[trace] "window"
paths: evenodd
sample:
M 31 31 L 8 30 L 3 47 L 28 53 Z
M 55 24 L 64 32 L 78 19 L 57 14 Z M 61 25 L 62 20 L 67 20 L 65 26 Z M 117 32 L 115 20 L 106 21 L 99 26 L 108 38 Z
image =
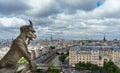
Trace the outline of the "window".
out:
M 85 58 L 82 59 L 85 60 Z

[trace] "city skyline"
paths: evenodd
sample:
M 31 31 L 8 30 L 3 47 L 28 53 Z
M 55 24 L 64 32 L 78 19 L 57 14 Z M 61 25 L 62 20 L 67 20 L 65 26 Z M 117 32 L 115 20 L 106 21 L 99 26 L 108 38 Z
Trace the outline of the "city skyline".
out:
M 68 1 L 60 0 L 59 1 L 53 0 L 36 0 L 38 1 L 30 0 L 25 0 L 27 1 L 21 0 L 10 0 L 12 1 L 6 0 L 0 0 L 0 36 L 1 34 L 0 39 L 9 39 L 17 37 L 19 33 L 19 30 L 20 26 L 24 25 L 29 24 L 28 20 L 30 19 L 33 21 L 34 27 L 35 28 L 37 32 L 36 33 L 38 37 L 36 38 L 41 39 L 45 39 L 45 38 L 49 39 L 51 37 L 51 33 L 54 39 L 98 39 L 103 39 L 104 35 L 105 33 L 106 35 L 106 39 L 120 39 L 120 32 L 119 34 L 120 28 L 120 14 L 119 16 L 120 8 L 120 4 L 119 6 L 120 1 L 118 0 L 85 0 L 87 1 L 79 0 L 66 0 Z

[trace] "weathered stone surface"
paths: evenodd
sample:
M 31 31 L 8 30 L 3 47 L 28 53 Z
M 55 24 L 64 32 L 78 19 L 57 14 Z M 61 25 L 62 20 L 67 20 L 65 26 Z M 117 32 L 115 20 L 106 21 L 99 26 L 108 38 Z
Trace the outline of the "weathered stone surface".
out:
M 16 69 L 12 69 L 5 68 L 1 69 L 0 68 L 0 73 L 15 73 Z
M 29 70 L 29 65 L 27 64 L 23 64 L 25 65 L 18 65 L 17 67 L 11 68 L 4 68 L 0 69 L 0 73 L 32 73 L 30 69 Z

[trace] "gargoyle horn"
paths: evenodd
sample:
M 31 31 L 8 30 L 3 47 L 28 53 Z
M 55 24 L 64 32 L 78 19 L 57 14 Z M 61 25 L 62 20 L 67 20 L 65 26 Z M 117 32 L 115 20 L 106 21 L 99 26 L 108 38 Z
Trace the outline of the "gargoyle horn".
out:
M 31 26 L 33 27 L 32 21 L 30 20 L 29 19 L 30 25 Z

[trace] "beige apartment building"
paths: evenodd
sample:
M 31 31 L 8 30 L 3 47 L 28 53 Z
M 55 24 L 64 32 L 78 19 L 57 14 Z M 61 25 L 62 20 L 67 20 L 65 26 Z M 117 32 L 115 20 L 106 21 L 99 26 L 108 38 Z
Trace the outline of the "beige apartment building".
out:
M 114 63 L 119 62 L 120 62 L 120 48 L 119 47 L 105 46 L 78 46 L 70 48 L 69 53 L 69 65 L 74 66 L 75 66 L 76 63 L 82 62 L 86 63 L 89 62 L 93 64 L 95 64 L 99 66 L 103 66 L 104 62 L 105 61 L 109 61 L 110 60 L 114 62 Z

